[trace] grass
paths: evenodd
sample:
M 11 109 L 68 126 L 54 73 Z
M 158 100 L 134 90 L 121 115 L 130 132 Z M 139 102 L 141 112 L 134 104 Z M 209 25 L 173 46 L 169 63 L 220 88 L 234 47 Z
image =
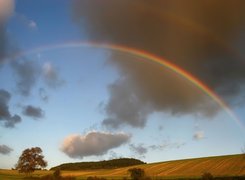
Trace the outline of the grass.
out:
M 108 179 L 121 179 L 124 177 L 129 177 L 128 170 L 129 168 L 136 167 L 144 169 L 146 173 L 146 175 L 152 177 L 153 179 L 157 179 L 161 177 L 161 179 L 176 179 L 189 178 L 193 179 L 198 178 L 205 172 L 209 172 L 215 176 L 245 176 L 245 159 L 244 155 L 230 155 L 228 156 L 222 156 L 202 158 L 191 159 L 172 161 L 147 164 L 115 169 L 95 170 L 73 171 L 62 171 L 61 175 L 64 177 L 67 176 L 73 176 L 79 179 L 85 179 L 90 176 L 104 177 Z M 26 175 L 20 174 L 14 170 L 0 170 L 0 179 L 9 180 L 19 179 L 23 179 Z M 31 175 L 34 177 L 39 177 L 54 173 L 51 171 L 36 171 Z

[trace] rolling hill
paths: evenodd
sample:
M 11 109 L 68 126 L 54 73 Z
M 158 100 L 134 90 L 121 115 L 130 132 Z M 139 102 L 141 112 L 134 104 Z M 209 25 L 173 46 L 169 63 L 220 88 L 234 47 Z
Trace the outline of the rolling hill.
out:
M 135 167 L 145 169 L 146 175 L 151 177 L 154 179 L 179 179 L 183 178 L 187 179 L 196 178 L 200 178 L 204 172 L 208 172 L 215 176 L 224 177 L 240 177 L 240 179 L 245 179 L 245 155 L 240 154 L 236 155 L 231 155 L 201 158 L 178 160 L 146 164 L 134 165 L 135 166 L 117 168 L 107 167 L 101 167 L 101 162 L 92 162 L 95 164 L 100 164 L 100 169 L 93 169 L 89 167 L 83 167 L 83 170 L 76 170 L 67 169 L 67 165 L 74 165 L 74 163 L 69 163 L 64 166 L 66 170 L 63 169 L 61 172 L 62 176 L 73 176 L 77 179 L 85 179 L 90 176 L 105 177 L 108 179 L 123 179 L 123 177 L 129 177 L 128 169 Z M 23 174 L 19 174 L 17 170 L 0 170 L 0 179 L 7 179 L 11 180 L 14 179 L 21 179 L 25 177 Z M 36 171 L 32 174 L 34 178 L 35 177 L 40 177 L 44 176 L 48 174 L 53 174 L 53 170 L 49 171 Z M 55 167 L 62 167 L 62 165 Z M 111 162 L 117 162 L 117 160 Z M 106 162 L 102 162 L 102 164 Z M 97 168 L 98 166 L 94 166 Z
M 228 155 L 226 156 L 222 156 L 210 157 L 190 159 L 172 161 L 155 163 L 138 165 L 133 167 L 141 168 L 145 170 L 145 171 L 148 176 L 157 177 L 157 176 L 173 178 L 176 177 L 199 177 L 205 172 L 209 172 L 215 176 L 245 176 L 245 155 Z M 128 169 L 132 168 L 132 166 L 130 167 L 119 168 L 113 169 L 87 170 L 81 171 L 64 171 L 62 175 L 86 176 L 98 176 L 111 177 L 120 176 L 120 177 L 124 176 L 128 176 Z

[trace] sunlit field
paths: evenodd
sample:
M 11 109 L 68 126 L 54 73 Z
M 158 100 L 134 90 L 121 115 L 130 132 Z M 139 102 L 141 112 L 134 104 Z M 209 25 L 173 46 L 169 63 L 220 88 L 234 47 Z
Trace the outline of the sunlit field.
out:
M 211 173 L 215 177 L 240 177 L 245 176 L 245 166 L 244 155 L 231 155 L 233 156 L 228 156 L 212 157 L 184 160 L 154 163 L 152 164 L 141 165 L 130 167 L 114 169 L 88 170 L 78 171 L 62 171 L 61 176 L 65 177 L 69 176 L 76 177 L 76 179 L 85 179 L 89 177 L 103 177 L 107 179 L 122 179 L 125 177 L 130 179 L 128 169 L 135 167 L 144 169 L 147 176 L 153 179 L 161 178 L 166 179 L 191 178 L 201 178 L 202 174 L 206 172 Z M 24 175 L 19 173 L 15 170 L 0 170 L 0 178 L 5 179 L 21 179 L 27 177 Z M 50 174 L 50 175 L 55 171 L 48 171 L 44 170 L 42 171 L 36 171 L 31 175 L 34 177 L 41 177 Z

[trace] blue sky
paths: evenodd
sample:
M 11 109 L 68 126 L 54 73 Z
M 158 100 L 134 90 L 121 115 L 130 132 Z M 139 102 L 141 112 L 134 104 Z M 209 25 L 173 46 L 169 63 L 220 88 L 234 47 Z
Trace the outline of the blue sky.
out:
M 106 8 L 96 1 L 90 4 L 84 1 L 50 0 L 35 1 L 31 0 L 19 1 L 8 1 L 2 0 L 2 7 L 10 7 L 8 12 L 0 14 L 0 41 L 0 47 L 7 50 L 7 55 L 1 52 L 0 82 L 0 168 L 13 168 L 21 153 L 24 149 L 37 146 L 41 147 L 49 168 L 67 162 L 92 161 L 123 157 L 135 157 L 147 162 L 154 162 L 178 159 L 240 153 L 245 144 L 244 119 L 244 73 L 239 76 L 239 68 L 236 72 L 236 64 L 227 70 L 223 79 L 222 70 L 218 69 L 213 74 L 212 69 L 221 67 L 226 70 L 225 65 L 230 61 L 211 53 L 204 57 L 216 60 L 218 67 L 208 61 L 197 64 L 193 61 L 188 62 L 181 58 L 181 50 L 168 46 L 170 54 L 166 53 L 166 58 L 181 67 L 194 75 L 218 94 L 227 103 L 243 125 L 242 127 L 236 123 L 234 119 L 211 98 L 181 77 L 149 61 L 144 63 L 142 59 L 114 50 L 107 50 L 90 46 L 82 46 L 70 47 L 67 42 L 75 42 L 94 41 L 112 44 L 118 44 L 144 50 L 165 58 L 164 54 L 158 53 L 159 49 L 141 45 L 141 25 L 124 26 L 113 19 L 105 20 L 103 13 L 110 11 L 99 11 L 97 7 Z M 149 38 L 154 38 L 154 43 L 166 47 L 161 41 L 163 37 L 159 33 L 159 41 L 150 32 L 149 37 L 143 33 L 142 44 L 146 41 L 153 44 Z M 187 39 L 187 44 L 195 50 L 195 42 Z M 157 35 L 159 26 L 152 24 L 152 28 Z M 175 43 L 176 39 L 170 34 L 168 41 Z M 112 18 L 120 15 L 111 10 Z M 121 8 L 126 8 L 130 3 L 126 1 Z M 17 52 L 23 52 L 21 56 L 13 57 Z M 138 3 L 133 13 L 137 13 L 137 7 L 144 4 Z M 95 13 L 102 13 L 101 17 L 92 22 L 99 14 Z M 189 33 L 199 37 L 194 30 Z M 116 9 L 118 3 L 110 3 Z M 116 23 L 113 29 L 108 23 Z M 146 18 L 139 13 L 134 16 Z M 121 17 L 122 23 L 129 23 Z M 1 40 L 6 34 L 7 40 Z M 86 4 L 89 12 L 84 10 Z M 166 23 L 170 28 L 176 28 Z M 239 47 L 235 50 L 242 52 Z M 243 67 L 245 63 L 238 65 Z M 123 36 L 129 35 L 128 39 Z M 16 120 L 17 116 L 22 119 Z M 59 47 L 53 45 L 64 45 Z

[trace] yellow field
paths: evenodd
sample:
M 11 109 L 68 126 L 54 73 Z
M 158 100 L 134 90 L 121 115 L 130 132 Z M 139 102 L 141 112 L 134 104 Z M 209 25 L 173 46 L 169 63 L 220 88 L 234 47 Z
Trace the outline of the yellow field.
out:
M 62 176 L 74 176 L 78 178 L 76 179 L 81 179 L 90 176 L 98 176 L 118 178 L 123 177 L 129 176 L 128 172 L 127 172 L 129 168 L 136 167 L 144 169 L 147 175 L 153 177 L 169 177 L 167 178 L 176 177 L 199 177 L 205 172 L 209 172 L 215 176 L 238 176 L 245 175 L 245 159 L 244 155 L 232 155 L 228 156 L 210 157 L 204 158 L 192 159 L 172 161 L 166 162 L 147 164 L 140 165 L 123 168 L 114 169 L 106 170 L 97 170 L 75 171 L 62 171 Z M 0 179 L 3 179 L 7 177 L 7 179 L 20 179 L 24 177 L 19 175 L 17 171 L 11 170 L 0 170 Z M 41 176 L 54 173 L 51 171 L 36 171 L 32 176 Z

